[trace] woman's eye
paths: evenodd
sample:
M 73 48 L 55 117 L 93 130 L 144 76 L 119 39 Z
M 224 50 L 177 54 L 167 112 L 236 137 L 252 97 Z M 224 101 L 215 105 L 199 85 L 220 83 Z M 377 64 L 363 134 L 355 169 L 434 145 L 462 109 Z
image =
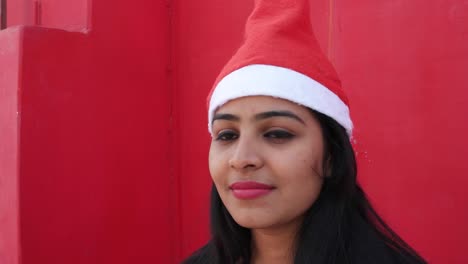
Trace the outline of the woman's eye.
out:
M 231 131 L 227 131 L 219 133 L 217 137 L 216 136 L 216 140 L 223 141 L 229 141 L 237 139 L 238 135 L 235 132 Z
M 295 136 L 291 133 L 283 130 L 273 130 L 275 131 L 270 131 L 264 134 L 264 138 L 265 137 L 274 141 L 273 142 L 277 143 L 281 143 L 285 141 L 294 137 Z

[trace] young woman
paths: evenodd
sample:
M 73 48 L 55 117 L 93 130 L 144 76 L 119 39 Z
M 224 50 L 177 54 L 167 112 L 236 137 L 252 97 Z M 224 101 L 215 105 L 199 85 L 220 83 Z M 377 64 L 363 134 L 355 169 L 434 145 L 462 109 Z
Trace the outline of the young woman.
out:
M 228 264 L 263 263 L 327 263 L 426 263 L 423 259 L 389 228 L 372 207 L 356 180 L 357 174 L 355 156 L 350 140 L 353 128 L 346 99 L 335 71 L 327 59 L 320 51 L 310 27 L 307 0 L 258 0 L 247 23 L 245 42 L 221 72 L 209 97 L 209 129 L 213 138 L 210 149 L 209 167 L 213 182 L 211 197 L 211 221 L 212 237 L 208 244 L 191 256 L 185 263 L 224 263 Z

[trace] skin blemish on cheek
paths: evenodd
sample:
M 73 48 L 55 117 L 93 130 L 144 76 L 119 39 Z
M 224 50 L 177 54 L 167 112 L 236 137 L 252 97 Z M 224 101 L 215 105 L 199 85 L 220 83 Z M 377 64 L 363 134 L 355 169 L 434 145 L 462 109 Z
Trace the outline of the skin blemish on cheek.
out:
M 321 172 L 317 170 L 317 169 L 314 165 L 310 165 L 311 170 L 314 172 L 315 176 L 318 176 L 320 178 L 324 178 L 324 177 Z

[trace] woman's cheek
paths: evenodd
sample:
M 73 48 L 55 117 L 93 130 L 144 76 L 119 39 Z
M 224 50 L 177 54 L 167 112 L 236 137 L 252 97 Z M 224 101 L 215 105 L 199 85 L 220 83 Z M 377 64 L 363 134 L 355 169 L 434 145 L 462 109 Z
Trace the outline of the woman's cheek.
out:
M 222 175 L 227 173 L 222 172 L 226 170 L 222 168 L 227 166 L 227 162 L 223 160 L 223 158 L 219 151 L 216 150 L 216 147 L 212 147 L 211 149 L 210 147 L 209 160 L 209 168 L 210 174 L 212 178 L 216 185 L 219 185 L 223 179 Z

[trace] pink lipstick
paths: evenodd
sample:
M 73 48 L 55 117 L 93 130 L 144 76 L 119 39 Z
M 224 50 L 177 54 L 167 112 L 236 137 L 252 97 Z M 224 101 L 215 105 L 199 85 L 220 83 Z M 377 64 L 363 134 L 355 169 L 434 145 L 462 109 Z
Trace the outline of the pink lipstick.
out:
M 234 196 L 239 199 L 253 199 L 269 194 L 274 188 L 273 186 L 253 181 L 239 181 L 241 182 L 236 182 L 230 185 L 230 189 L 232 190 Z

